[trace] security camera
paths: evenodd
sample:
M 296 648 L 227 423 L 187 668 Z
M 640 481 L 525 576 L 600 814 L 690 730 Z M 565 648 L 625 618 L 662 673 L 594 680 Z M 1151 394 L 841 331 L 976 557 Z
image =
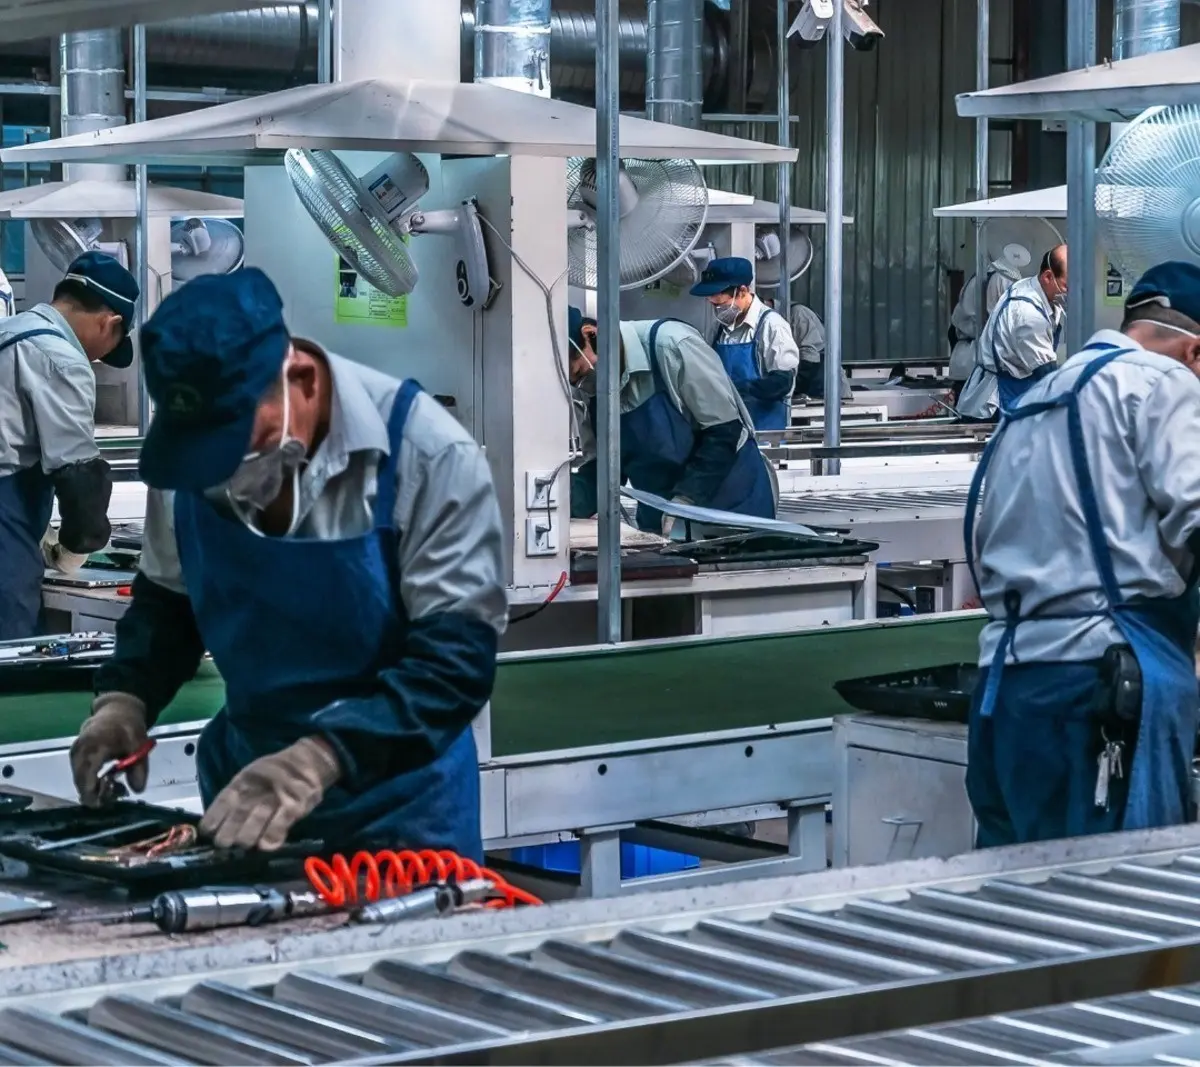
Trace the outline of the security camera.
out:
M 789 37 L 796 37 L 800 48 L 811 48 L 824 39 L 826 30 L 834 15 L 834 0 L 805 0 L 801 11 L 788 31 Z M 870 51 L 884 35 L 882 30 L 866 13 L 867 0 L 843 0 L 843 12 L 842 25 L 844 35 L 855 50 Z
M 864 51 L 872 50 L 878 41 L 885 36 L 880 27 L 866 13 L 867 0 L 845 0 L 843 14 L 843 31 L 846 38 L 855 50 Z

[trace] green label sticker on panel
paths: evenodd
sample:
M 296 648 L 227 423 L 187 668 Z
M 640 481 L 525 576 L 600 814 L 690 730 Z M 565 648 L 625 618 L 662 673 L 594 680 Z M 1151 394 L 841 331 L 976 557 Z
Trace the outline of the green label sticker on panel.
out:
M 374 288 L 341 257 L 337 257 L 335 263 L 335 323 L 342 325 L 364 324 L 397 327 L 407 327 L 407 296 L 391 297 Z

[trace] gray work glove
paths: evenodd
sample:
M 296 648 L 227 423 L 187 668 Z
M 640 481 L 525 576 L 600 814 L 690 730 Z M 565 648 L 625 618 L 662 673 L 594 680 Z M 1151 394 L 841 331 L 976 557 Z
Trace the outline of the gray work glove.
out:
M 147 741 L 147 713 L 145 703 L 134 695 L 118 692 L 109 692 L 96 697 L 93 703 L 91 716 L 85 721 L 70 751 L 70 761 L 75 784 L 82 803 L 90 807 L 98 807 L 115 798 L 113 783 L 98 777 L 105 764 L 131 756 Z M 146 789 L 148 773 L 148 759 L 143 759 L 125 772 L 125 781 L 136 794 Z
M 52 528 L 48 528 L 41 541 L 40 546 L 45 566 L 65 574 L 74 574 L 89 560 L 89 555 L 85 553 L 72 553 L 60 544 L 58 537 L 58 532 Z
M 318 737 L 306 737 L 277 753 L 257 759 L 241 770 L 220 793 L 203 817 L 200 827 L 201 834 L 212 838 L 218 848 L 257 848 L 264 851 L 277 850 L 284 844 L 291 829 L 318 806 L 326 792 L 342 775 L 340 763 L 328 743 Z

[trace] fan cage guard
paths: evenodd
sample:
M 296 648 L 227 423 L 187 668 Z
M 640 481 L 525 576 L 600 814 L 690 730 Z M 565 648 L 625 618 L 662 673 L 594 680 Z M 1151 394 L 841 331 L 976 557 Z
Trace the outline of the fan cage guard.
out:
M 621 221 L 618 241 L 620 262 L 619 284 L 622 291 L 648 285 L 670 273 L 696 245 L 703 233 L 708 211 L 708 190 L 698 166 L 692 160 L 659 160 L 623 159 L 621 167 L 638 192 L 638 203 Z M 568 278 L 570 285 L 591 290 L 598 288 L 596 227 L 592 225 L 568 229 Z M 568 209 L 591 214 L 581 193 L 585 187 L 595 188 L 595 160 L 577 157 L 569 160 L 567 173 Z
M 285 166 L 296 193 L 310 215 L 337 251 L 367 281 L 380 292 L 392 297 L 407 295 L 415 288 L 418 275 L 401 237 L 386 223 L 364 208 L 369 199 L 354 176 L 332 152 L 292 149 L 285 157 Z

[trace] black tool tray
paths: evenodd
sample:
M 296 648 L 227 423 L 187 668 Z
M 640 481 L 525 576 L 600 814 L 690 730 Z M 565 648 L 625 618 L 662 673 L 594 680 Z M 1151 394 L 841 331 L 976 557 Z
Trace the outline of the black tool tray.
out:
M 834 688 L 845 701 L 857 709 L 879 715 L 962 723 L 967 723 L 972 698 L 979 676 L 979 668 L 972 664 L 957 663 L 836 682 Z
M 22 861 L 34 871 L 80 876 L 114 885 L 149 892 L 220 883 L 235 884 L 299 876 L 305 857 L 323 852 L 322 842 L 295 842 L 273 853 L 239 850 L 214 850 L 201 857 L 165 856 L 130 867 L 91 859 L 111 848 L 150 838 L 175 826 L 200 821 L 194 814 L 124 799 L 107 808 L 93 809 L 77 806 L 35 811 L 14 811 L 0 805 L 0 856 Z M 56 842 L 77 838 L 110 829 L 114 832 L 100 841 L 47 849 Z

